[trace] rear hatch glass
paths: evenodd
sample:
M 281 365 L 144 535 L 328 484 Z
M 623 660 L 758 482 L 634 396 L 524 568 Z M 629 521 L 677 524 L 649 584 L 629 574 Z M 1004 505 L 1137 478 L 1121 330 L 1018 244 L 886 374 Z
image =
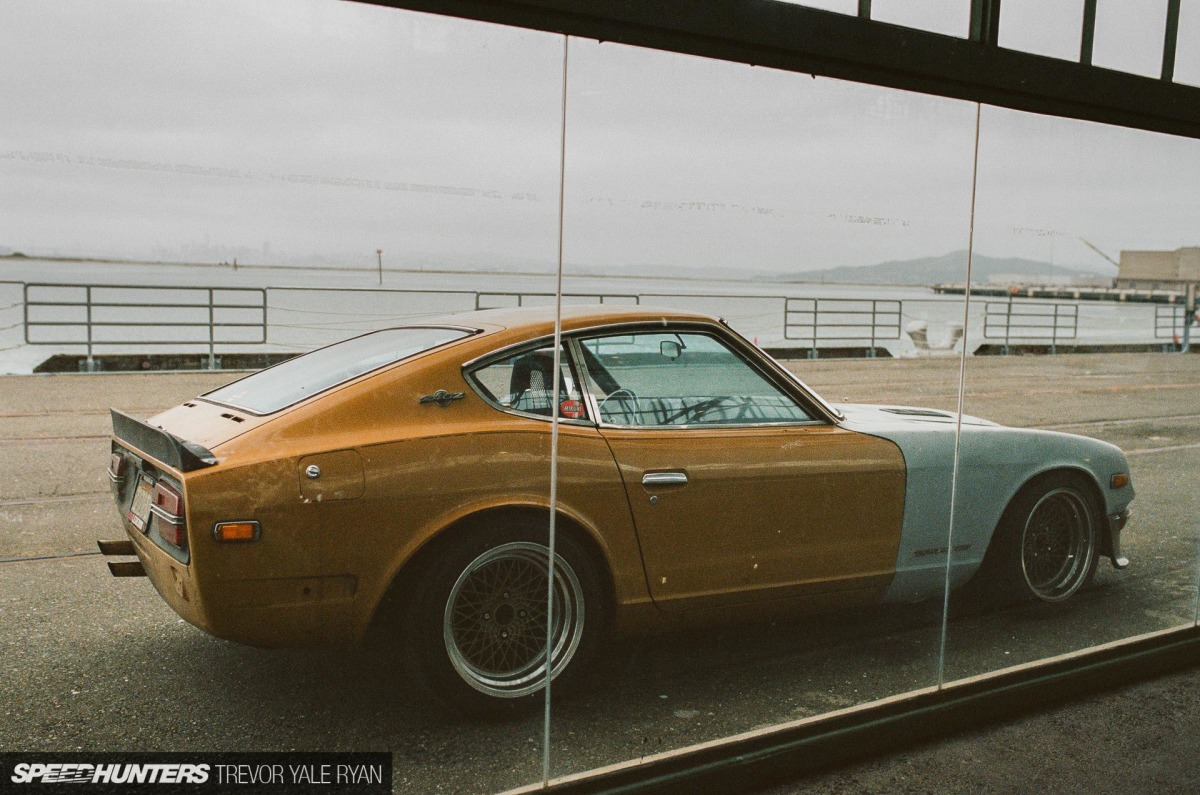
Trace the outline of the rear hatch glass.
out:
M 206 400 L 261 415 L 273 413 L 361 375 L 474 333 L 468 329 L 439 327 L 411 327 L 381 330 L 347 340 L 304 354 L 221 387 L 202 396 Z

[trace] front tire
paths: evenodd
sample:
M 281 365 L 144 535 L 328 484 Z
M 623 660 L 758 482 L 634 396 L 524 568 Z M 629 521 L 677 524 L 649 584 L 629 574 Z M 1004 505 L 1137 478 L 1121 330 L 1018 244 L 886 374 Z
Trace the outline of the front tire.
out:
M 503 714 L 520 712 L 539 705 L 546 680 L 547 572 L 550 556 L 546 528 L 535 520 L 513 518 L 471 525 L 445 544 L 420 575 L 408 601 L 403 624 L 410 672 L 440 699 L 473 714 Z M 607 616 L 597 571 L 586 552 L 571 538 L 561 534 L 556 539 L 550 657 L 551 675 L 557 687 L 575 679 L 595 650 Z
M 1099 558 L 1100 531 L 1098 521 L 1102 515 L 1083 477 L 1071 474 L 1062 474 L 1039 479 L 1028 485 L 1011 504 L 1001 522 L 997 551 L 1002 583 L 1010 593 L 1020 598 L 1048 603 L 1060 603 L 1069 599 L 1093 578 Z

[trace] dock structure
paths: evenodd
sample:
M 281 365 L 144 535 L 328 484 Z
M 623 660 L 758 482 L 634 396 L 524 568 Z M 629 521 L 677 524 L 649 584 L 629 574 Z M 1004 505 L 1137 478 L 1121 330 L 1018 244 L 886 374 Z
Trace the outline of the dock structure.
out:
M 1180 304 L 1185 303 L 1185 294 L 1179 291 L 1156 289 L 1141 289 L 1126 287 L 1064 286 L 1010 284 L 971 285 L 970 294 L 974 296 L 1008 298 L 1034 298 L 1041 299 L 1107 301 L 1135 303 Z M 964 283 L 943 283 L 930 286 L 935 293 L 943 295 L 962 295 L 967 291 Z

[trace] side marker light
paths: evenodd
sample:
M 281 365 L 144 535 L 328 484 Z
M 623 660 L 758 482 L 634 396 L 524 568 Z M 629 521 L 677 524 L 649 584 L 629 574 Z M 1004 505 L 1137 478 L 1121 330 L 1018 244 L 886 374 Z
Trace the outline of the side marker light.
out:
M 258 540 L 261 533 L 260 524 L 256 521 L 228 522 L 217 523 L 213 529 L 214 538 L 220 542 L 246 542 Z
M 1123 473 L 1113 474 L 1110 481 L 1110 487 L 1114 489 L 1123 488 L 1129 484 L 1129 478 L 1128 474 Z

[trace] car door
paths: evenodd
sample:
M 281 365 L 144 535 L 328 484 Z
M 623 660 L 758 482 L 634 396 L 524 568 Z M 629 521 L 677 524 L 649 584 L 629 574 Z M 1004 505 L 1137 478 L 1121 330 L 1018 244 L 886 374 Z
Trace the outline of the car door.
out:
M 635 523 L 652 598 L 666 610 L 728 605 L 847 589 L 884 588 L 893 575 L 899 540 L 905 476 L 903 458 L 893 443 L 838 428 L 751 352 L 713 328 L 684 327 L 579 336 L 574 345 L 602 433 L 619 467 Z

